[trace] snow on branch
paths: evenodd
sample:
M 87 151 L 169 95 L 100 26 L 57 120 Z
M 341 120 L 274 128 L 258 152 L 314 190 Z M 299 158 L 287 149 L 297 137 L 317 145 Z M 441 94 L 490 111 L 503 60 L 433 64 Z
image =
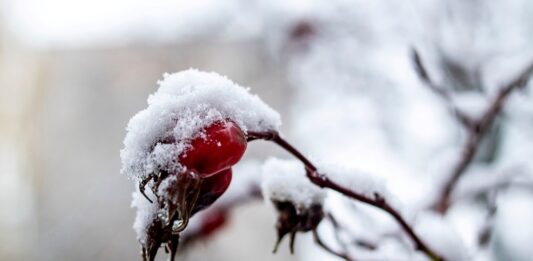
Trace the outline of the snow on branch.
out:
M 386 187 L 386 181 L 378 177 L 364 173 L 355 169 L 345 167 L 339 164 L 324 163 L 320 162 L 318 166 L 318 172 L 323 173 L 330 180 L 338 184 L 342 184 L 343 186 L 368 198 L 372 198 L 377 195 L 389 202 L 393 201 L 397 202 Z
M 488 194 L 512 186 L 520 186 L 528 188 L 533 188 L 533 178 L 525 166 L 513 166 L 494 170 L 490 168 L 479 166 L 473 166 L 462 179 L 457 183 L 456 188 L 450 199 L 452 203 L 459 200 L 478 197 L 481 195 Z
M 316 186 L 307 179 L 305 175 L 305 169 L 301 162 L 294 160 L 283 160 L 275 158 L 269 158 L 264 164 L 262 168 L 262 189 L 265 200 L 288 201 L 292 203 L 298 208 L 308 208 L 315 204 L 322 205 L 326 196 L 326 191 Z
M 307 175 L 311 182 L 322 188 L 329 188 L 357 201 L 371 205 L 384 211 L 392 217 L 404 231 L 414 244 L 416 249 L 422 252 L 432 260 L 445 260 L 444 257 L 438 254 L 432 249 L 429 246 L 414 230 L 412 226 L 405 220 L 401 213 L 390 204 L 385 197 L 376 192 L 369 196 L 368 191 L 361 192 L 352 190 L 352 188 L 348 187 L 344 184 L 339 184 L 334 181 L 325 173 L 321 173 L 317 167 L 306 157 L 299 151 L 284 139 L 276 132 L 248 132 L 248 140 L 267 140 L 275 143 L 297 158 L 300 161 L 304 164 Z

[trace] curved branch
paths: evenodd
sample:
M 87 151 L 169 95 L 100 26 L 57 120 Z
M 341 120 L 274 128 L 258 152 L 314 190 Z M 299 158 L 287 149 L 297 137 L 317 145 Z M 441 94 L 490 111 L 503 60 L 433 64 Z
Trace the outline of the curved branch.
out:
M 473 128 L 474 124 L 473 120 L 465 113 L 458 108 L 452 101 L 451 95 L 447 89 L 435 83 L 435 81 L 430 77 L 424 64 L 418 52 L 415 48 L 411 48 L 411 58 L 417 74 L 421 81 L 434 93 L 442 99 L 453 113 L 458 121 L 465 127 L 470 129 Z
M 319 173 L 317 167 L 299 151 L 284 139 L 276 132 L 248 132 L 248 140 L 255 140 L 259 139 L 271 141 L 275 143 L 290 153 L 304 164 L 306 169 L 307 175 L 311 182 L 320 187 L 334 190 L 346 196 L 361 202 L 371 205 L 384 211 L 390 215 L 399 225 L 414 243 L 416 249 L 424 253 L 432 260 L 444 260 L 444 258 L 440 256 L 427 246 L 400 214 L 397 210 L 396 210 L 379 194 L 375 193 L 373 198 L 359 193 L 336 183 L 323 174 Z
M 322 248 L 333 255 L 348 261 L 354 261 L 356 260 L 352 258 L 346 253 L 342 253 L 334 250 L 323 242 L 320 236 L 316 230 L 312 230 L 313 237 L 316 243 Z
M 473 160 L 480 146 L 483 137 L 488 133 L 494 122 L 501 113 L 509 96 L 516 90 L 524 87 L 533 72 L 533 62 L 526 69 L 519 74 L 517 78 L 502 87 L 497 94 L 488 108 L 481 117 L 481 118 L 474 122 L 474 127 L 469 129 L 468 136 L 463 148 L 462 156 L 453 169 L 450 177 L 445 183 L 440 195 L 434 205 L 434 209 L 441 213 L 445 213 L 450 205 L 450 198 L 455 187 L 460 178 L 465 172 Z

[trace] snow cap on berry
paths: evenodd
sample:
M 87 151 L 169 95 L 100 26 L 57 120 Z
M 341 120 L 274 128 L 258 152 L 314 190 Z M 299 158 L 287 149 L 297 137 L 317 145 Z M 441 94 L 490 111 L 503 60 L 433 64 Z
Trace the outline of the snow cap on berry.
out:
M 178 161 L 178 156 L 188 148 L 190 140 L 202 134 L 201 130 L 215 122 L 230 120 L 236 123 L 244 133 L 251 131 L 277 131 L 281 123 L 279 114 L 265 103 L 257 96 L 249 93 L 249 89 L 241 87 L 225 77 L 215 73 L 209 73 L 190 69 L 185 71 L 172 74 L 165 74 L 163 80 L 159 81 L 159 89 L 148 98 L 148 107 L 132 117 L 127 126 L 127 133 L 124 143 L 124 148 L 121 152 L 122 166 L 121 172 L 136 180 L 145 178 L 151 173 L 155 173 L 159 170 L 178 171 L 181 167 Z M 171 136 L 175 142 L 169 143 L 157 143 Z
M 311 183 L 306 175 L 304 166 L 299 161 L 293 160 L 286 160 L 275 158 L 271 158 L 266 161 L 262 167 L 262 176 L 263 180 L 262 185 L 262 190 L 266 201 L 272 200 L 280 202 L 291 202 L 298 208 L 308 208 L 314 205 L 321 205 L 323 202 L 326 195 L 326 191 Z

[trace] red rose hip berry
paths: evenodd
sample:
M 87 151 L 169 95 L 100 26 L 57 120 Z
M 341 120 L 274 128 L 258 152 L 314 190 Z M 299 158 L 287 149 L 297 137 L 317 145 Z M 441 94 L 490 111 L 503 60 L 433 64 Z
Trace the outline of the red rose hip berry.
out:
M 212 176 L 203 179 L 200 189 L 199 195 L 192 213 L 193 214 L 211 205 L 226 191 L 230 184 L 232 179 L 232 172 L 231 168 L 222 171 Z
M 202 177 L 208 177 L 227 169 L 236 164 L 242 157 L 246 149 L 247 143 L 245 135 L 238 125 L 231 121 L 216 122 L 205 128 L 202 132 L 203 134 L 191 140 L 189 149 L 179 156 L 179 160 L 182 165 L 188 168 L 196 170 Z

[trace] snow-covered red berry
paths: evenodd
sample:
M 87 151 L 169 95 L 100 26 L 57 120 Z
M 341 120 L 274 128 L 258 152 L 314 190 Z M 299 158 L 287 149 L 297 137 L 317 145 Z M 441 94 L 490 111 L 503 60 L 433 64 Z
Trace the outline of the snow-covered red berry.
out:
M 135 195 L 134 200 L 137 213 L 135 230 L 143 248 L 144 257 L 151 260 L 161 244 L 166 243 L 172 257 L 178 244 L 174 239 L 186 228 L 189 218 L 195 213 L 211 205 L 225 192 L 231 182 L 232 174 L 231 167 L 240 161 L 246 149 L 248 133 L 278 131 L 281 123 L 279 114 L 262 101 L 259 97 L 250 93 L 248 88 L 244 88 L 221 75 L 191 69 L 173 74 L 165 74 L 164 79 L 158 82 L 159 89 L 148 98 L 148 107 L 138 113 L 129 121 L 123 149 L 121 153 L 122 167 L 121 171 L 138 184 L 138 191 Z M 142 204 L 138 196 L 144 196 L 147 204 Z

